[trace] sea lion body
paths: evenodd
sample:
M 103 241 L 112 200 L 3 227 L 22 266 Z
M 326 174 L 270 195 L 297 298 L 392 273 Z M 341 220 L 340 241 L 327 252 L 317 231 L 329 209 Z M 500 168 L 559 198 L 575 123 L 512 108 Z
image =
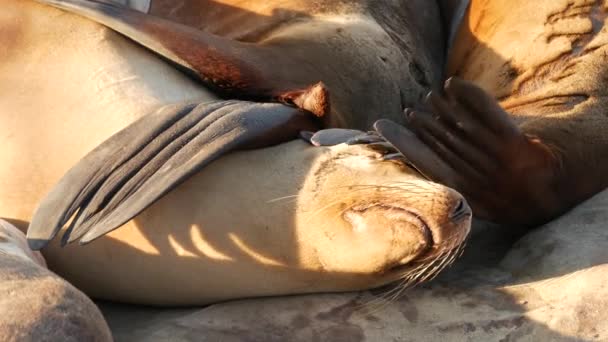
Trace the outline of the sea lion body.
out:
M 239 298 L 300 293 L 362 290 L 400 279 L 417 259 L 429 251 L 427 238 L 417 222 L 422 219 L 432 232 L 432 245 L 450 251 L 460 245 L 467 229 L 467 218 L 454 222 L 448 215 L 455 210 L 460 196 L 446 188 L 419 178 L 414 171 L 392 162 L 380 161 L 378 153 L 361 146 L 312 147 L 300 140 L 270 148 L 230 154 L 218 160 L 162 198 L 133 220 L 98 240 L 84 246 L 73 244 L 60 248 L 58 240 L 44 250 L 51 268 L 93 297 L 133 303 L 157 305 L 194 305 Z M 227 194 L 226 188 L 240 190 Z
M 124 34 L 177 64 L 223 97 L 252 100 L 281 100 L 293 90 L 303 89 L 318 82 L 325 84 L 330 94 L 329 111 L 323 118 L 325 127 L 339 127 L 366 130 L 379 118 L 388 118 L 402 122 L 401 111 L 406 106 L 411 106 L 420 101 L 429 89 L 441 81 L 445 52 L 445 36 L 437 2 L 418 0 L 397 3 L 388 1 L 259 1 L 152 1 L 147 15 L 89 1 L 74 0 L 62 1 L 41 1 L 88 17 Z M 158 17 L 169 19 L 164 21 L 156 21 Z
M 131 221 L 86 246 L 70 245 L 62 250 L 56 240 L 44 252 L 50 267 L 91 295 L 107 299 L 158 305 L 195 305 L 242 297 L 324 291 L 341 291 L 367 288 L 401 279 L 406 286 L 431 277 L 457 257 L 470 226 L 470 211 L 460 195 L 447 188 L 424 180 L 402 164 L 380 159 L 381 155 L 363 146 L 313 147 L 301 140 L 286 144 L 224 156 L 187 180 Z M 0 164 L 6 166 L 1 169 L 0 213 L 25 228 L 40 200 L 73 164 L 101 142 L 162 105 L 182 101 L 208 101 L 216 98 L 146 51 L 109 30 L 79 17 L 28 2 L 9 2 L 3 22 L 3 44 L 9 47 L 0 70 L 4 81 L 0 102 L 12 115 L 2 115 Z
M 538 138 L 555 155 L 558 178 L 552 186 L 558 189 L 557 194 L 563 202 L 556 214 L 579 203 L 608 186 L 608 163 L 604 156 L 608 155 L 608 138 L 605 133 L 608 128 L 608 118 L 605 114 L 608 98 L 605 75 L 608 71 L 606 67 L 608 42 L 608 32 L 605 28 L 608 9 L 603 1 L 537 1 L 533 3 L 505 1 L 473 1 L 454 44 L 455 48 L 450 54 L 447 73 L 473 81 L 498 100 L 500 105 L 510 116 L 524 134 Z
M 427 109 L 408 111 L 408 126 L 429 149 L 412 158 L 412 162 L 425 171 L 433 179 L 456 189 L 466 195 L 477 215 L 494 221 L 532 227 L 551 220 L 608 186 L 608 163 L 603 156 L 608 155 L 608 140 L 605 133 L 608 123 L 605 111 L 607 95 L 605 88 L 607 33 L 605 29 L 607 9 L 602 1 L 545 1 L 525 2 L 472 0 L 449 51 L 446 75 L 457 76 L 427 98 Z M 390 132 L 387 124 L 377 126 L 405 155 L 417 153 L 406 149 L 415 144 L 405 134 L 399 142 L 398 133 Z M 438 172 L 438 164 L 444 169 Z
M 2 148 L 0 152 L 0 177 L 1 181 L 0 212 L 2 217 L 29 222 L 38 203 L 63 174 L 83 156 L 111 135 L 165 103 L 193 100 L 216 100 L 216 96 L 202 88 L 142 49 L 134 46 L 117 34 L 87 20 L 28 1 L 7 1 L 3 12 L 0 39 L 5 48 L 0 52 L 2 81 L 0 85 L 2 114 L 0 118 Z M 27 224 L 16 224 L 25 231 Z
M 476 83 L 494 97 L 526 133 L 540 137 L 558 153 L 562 153 L 568 166 L 575 163 L 590 178 L 606 174 L 608 164 L 602 162 L 608 151 L 608 138 L 605 134 L 608 124 L 604 110 L 608 98 L 603 76 L 607 71 L 605 67 L 608 32 L 605 28 L 608 7 L 601 1 L 538 1 L 534 3 L 498 1 L 471 1 L 471 8 L 455 42 L 455 49 L 451 52 L 447 73 Z M 506 5 L 513 10 L 505 10 Z

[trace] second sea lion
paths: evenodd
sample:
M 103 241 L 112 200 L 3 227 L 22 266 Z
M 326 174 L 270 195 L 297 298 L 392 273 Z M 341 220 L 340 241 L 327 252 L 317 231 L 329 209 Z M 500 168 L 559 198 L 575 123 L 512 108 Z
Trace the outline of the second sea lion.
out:
M 478 216 L 498 222 L 532 226 L 551 220 L 608 186 L 608 139 L 606 134 L 608 119 L 605 109 L 608 105 L 606 86 L 608 40 L 606 3 L 599 1 L 498 1 L 472 0 L 449 53 L 447 74 L 459 77 L 448 80 L 442 90 L 435 91 L 427 97 L 427 108 L 408 110 L 405 115 L 409 131 L 386 120 L 376 123 L 377 130 L 400 150 L 426 175 L 463 193 Z

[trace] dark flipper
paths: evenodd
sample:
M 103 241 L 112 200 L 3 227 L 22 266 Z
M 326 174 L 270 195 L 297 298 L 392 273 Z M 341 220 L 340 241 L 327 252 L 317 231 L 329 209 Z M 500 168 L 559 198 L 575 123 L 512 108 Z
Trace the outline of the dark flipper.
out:
M 389 143 L 375 131 L 365 132 L 357 130 L 334 128 L 320 130 L 316 132 L 304 131 L 300 132 L 300 138 L 314 146 L 334 146 L 343 143 L 349 145 L 364 145 L 368 148 L 375 151 L 381 155 L 380 159 L 387 161 L 395 161 L 403 163 L 415 168 L 394 146 Z
M 329 93 L 322 84 L 312 85 L 297 84 L 286 74 L 281 71 L 300 67 L 283 54 L 274 49 L 228 39 L 161 18 L 139 12 L 123 6 L 87 0 L 36 0 L 38 1 L 88 18 L 119 32 L 172 62 L 189 74 L 201 80 L 217 93 L 227 98 L 236 98 L 244 100 L 286 102 L 321 116 L 329 112 Z
M 320 130 L 316 132 L 311 132 L 305 131 L 301 132 L 300 137 L 308 142 L 314 146 L 332 146 L 347 142 L 352 139 L 359 136 L 366 135 L 363 131 L 348 129 L 335 128 L 326 129 Z
M 432 93 L 427 97 L 427 104 L 435 114 L 417 110 L 406 110 L 407 122 L 409 130 L 387 120 L 378 121 L 375 125 L 376 130 L 399 150 L 423 173 L 432 179 L 451 187 L 464 194 L 478 216 L 498 222 L 532 225 L 547 221 L 566 209 L 567 200 L 561 197 L 559 189 L 560 169 L 560 158 L 538 138 L 529 136 L 520 129 L 494 99 L 472 83 L 453 78 L 447 81 L 444 88 L 446 94 Z
M 163 195 L 214 160 L 232 150 L 266 147 L 296 138 L 301 130 L 314 130 L 316 126 L 311 114 L 279 104 L 267 104 L 237 101 L 220 101 L 196 105 L 192 104 L 170 105 L 144 117 L 111 137 L 87 155 L 67 173 L 43 200 L 36 211 L 27 233 L 30 248 L 37 250 L 43 248 L 74 215 L 73 219 L 63 238 L 63 244 L 80 238 L 81 243 L 87 243 L 113 230 L 126 222 L 142 211 Z

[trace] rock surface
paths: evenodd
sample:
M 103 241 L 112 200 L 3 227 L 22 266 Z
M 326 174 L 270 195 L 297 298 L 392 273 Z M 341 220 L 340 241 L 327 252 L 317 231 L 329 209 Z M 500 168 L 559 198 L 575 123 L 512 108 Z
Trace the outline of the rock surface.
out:
M 315 295 L 246 300 L 214 305 L 206 308 L 165 310 L 100 303 L 117 341 L 399 341 L 608 341 L 608 322 L 605 318 L 608 309 L 608 189 L 559 219 L 524 236 L 501 258 L 495 258 L 505 244 L 480 235 L 504 236 L 501 241 L 507 243 L 510 232 L 488 227 L 473 238 L 461 263 L 432 283 L 397 295 L 386 289 L 360 293 Z
M 6 221 L 0 220 L 0 314 L 0 341 L 111 341 L 112 337 L 105 321 L 99 310 L 88 297 L 61 278 L 43 267 L 44 261 L 38 254 L 24 248 L 25 236 Z
M 360 293 L 315 295 L 235 301 L 203 308 L 181 309 L 160 309 L 99 303 L 116 340 L 123 341 L 458 341 L 608 341 L 608 323 L 605 318 L 608 311 L 608 229 L 608 191 L 605 191 L 556 221 L 538 229 L 521 239 L 509 250 L 516 234 L 510 230 L 493 227 L 482 228 L 472 239 L 466 254 L 459 264 L 432 283 L 400 294 L 386 289 Z M 11 254 L 0 256 L 0 310 L 4 313 L 0 319 L 0 341 L 80 341 L 111 340 L 100 313 L 84 295 L 41 266 L 18 255 Z M 178 93 L 165 89 L 157 94 L 138 92 L 132 78 L 121 79 L 122 74 L 116 72 L 121 66 L 117 61 L 116 66 L 100 69 L 99 77 L 107 81 L 108 87 L 92 93 L 92 97 L 108 102 L 108 113 L 153 107 L 163 96 L 172 100 L 198 96 L 195 86 L 183 86 Z M 16 33 L 27 36 L 29 31 L 6 30 L 6 44 L 15 41 Z M 162 74 L 155 82 L 177 83 L 177 76 Z M 7 6 L 23 5 L 28 11 L 37 6 L 26 2 L 7 2 Z M 19 165 L 9 156 L 12 162 L 5 172 L 20 173 Z M 99 29 L 99 35 L 91 35 L 102 43 L 107 41 L 107 33 Z M 48 68 L 47 79 L 62 69 Z M 21 198 L 10 198 L 6 205 L 23 202 Z M 24 176 L 22 184 L 30 184 L 32 177 Z M 115 101 L 117 94 L 132 100 Z M 31 93 L 32 89 L 28 83 L 22 94 Z M 73 105 L 80 110 L 86 110 L 82 102 Z M 64 15 L 57 11 L 49 22 Z M 31 68 L 45 65 L 33 62 L 27 66 Z M 146 68 L 149 64 L 139 62 L 138 67 Z M 16 87 L 10 81 L 5 90 Z M 19 70 L 14 79 L 23 78 Z M 33 101 L 24 96 L 25 105 Z M 44 29 L 45 34 L 59 33 Z M 74 98 L 87 103 L 88 98 Z M 27 212 L 19 215 L 26 217 L 32 213 Z M 36 26 L 46 23 L 36 20 Z

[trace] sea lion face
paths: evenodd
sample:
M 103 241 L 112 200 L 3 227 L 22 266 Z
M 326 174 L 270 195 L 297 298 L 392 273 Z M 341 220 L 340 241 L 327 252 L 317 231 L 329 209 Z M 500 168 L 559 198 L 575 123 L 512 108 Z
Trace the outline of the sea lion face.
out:
M 306 191 L 311 194 L 302 218 L 315 228 L 301 234 L 316 235 L 306 241 L 315 241 L 315 253 L 322 268 L 330 272 L 371 275 L 383 282 L 409 276 L 412 283 L 421 281 L 437 273 L 457 257 L 470 230 L 471 210 L 463 197 L 454 190 L 422 178 L 416 171 L 401 162 L 382 160 L 380 154 L 366 147 L 341 145 L 332 147 L 331 151 L 312 173 L 316 176 L 305 187 Z

